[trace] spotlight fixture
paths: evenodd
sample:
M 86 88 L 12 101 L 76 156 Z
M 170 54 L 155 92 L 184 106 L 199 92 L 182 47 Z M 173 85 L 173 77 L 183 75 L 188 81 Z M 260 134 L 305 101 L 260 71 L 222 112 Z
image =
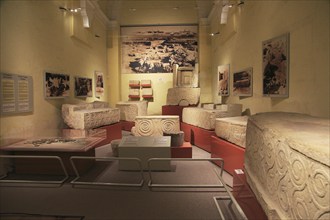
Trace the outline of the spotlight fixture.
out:
M 80 8 L 76 8 L 72 9 L 70 8 L 66 8 L 62 6 L 60 6 L 59 9 L 62 10 L 67 11 L 72 13 L 76 13 L 80 11 L 82 9 Z
M 243 5 L 245 3 L 244 0 L 239 0 L 237 4 L 237 6 Z
M 219 35 L 221 33 L 219 32 L 214 32 L 216 33 L 211 33 L 210 36 L 212 36 L 212 37 L 216 35 Z

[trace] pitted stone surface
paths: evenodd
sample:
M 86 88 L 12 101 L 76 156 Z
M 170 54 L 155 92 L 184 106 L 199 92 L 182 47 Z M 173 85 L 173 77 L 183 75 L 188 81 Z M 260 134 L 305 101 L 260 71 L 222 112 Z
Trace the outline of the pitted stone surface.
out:
M 221 109 L 208 109 L 196 107 L 192 107 L 186 108 L 183 109 L 182 120 L 185 123 L 199 127 L 209 130 L 214 130 L 215 128 L 215 122 L 216 118 L 231 117 L 237 116 L 241 116 L 242 110 L 242 105 L 240 104 L 223 104 Z
M 237 116 L 239 117 L 218 118 L 216 119 L 215 130 L 216 135 L 221 138 L 237 145 L 241 147 L 245 148 L 246 142 L 246 130 L 248 117 L 246 116 Z
M 167 100 L 166 104 L 169 105 L 180 105 L 180 103 L 188 103 L 188 105 L 196 105 L 199 103 L 200 95 L 200 88 L 169 88 L 167 94 Z
M 91 129 L 96 128 L 101 126 L 113 124 L 119 122 L 120 118 L 120 112 L 118 108 L 109 108 L 107 102 L 95 102 L 91 103 L 87 103 L 74 105 L 70 104 L 62 104 L 62 117 L 64 121 L 70 128 L 79 129 Z
M 318 118 L 307 115 L 295 113 L 274 112 L 272 113 L 261 113 L 249 117 L 247 125 L 245 163 L 245 169 L 249 185 L 254 192 L 269 219 L 330 219 L 330 173 L 329 130 L 329 119 Z
M 124 102 L 119 102 L 116 104 L 116 108 L 120 109 L 120 118 L 121 120 L 130 121 L 134 121 L 136 116 L 143 116 L 147 115 L 147 111 L 148 103 L 147 101 L 122 101 Z

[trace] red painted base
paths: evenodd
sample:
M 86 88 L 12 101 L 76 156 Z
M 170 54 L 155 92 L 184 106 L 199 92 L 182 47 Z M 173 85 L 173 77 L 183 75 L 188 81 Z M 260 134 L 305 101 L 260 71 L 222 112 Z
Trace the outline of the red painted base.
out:
M 261 206 L 257 200 L 254 194 L 250 188 L 246 180 L 246 177 L 244 172 L 237 172 L 239 173 L 234 172 L 233 175 L 233 189 L 232 193 L 234 197 L 242 209 L 246 216 L 249 220 L 256 220 L 254 219 L 262 220 L 266 220 L 268 219 L 266 215 Z
M 122 130 L 129 131 L 131 131 L 132 127 L 133 127 L 135 126 L 135 122 L 121 120 L 120 122 L 122 126 Z
M 191 125 L 181 122 L 181 129 L 185 134 L 184 140 L 190 142 L 195 145 L 204 150 L 208 152 L 211 152 L 211 139 L 212 135 L 216 135 L 215 134 L 214 130 L 208 130 Z
M 224 170 L 225 170 L 232 175 L 234 174 L 234 170 L 237 169 L 243 169 L 244 165 L 244 157 L 245 149 L 238 146 L 222 139 L 216 136 L 212 136 L 211 139 L 211 158 L 222 158 L 224 161 Z
M 106 129 L 106 138 L 102 144 L 108 144 L 113 140 L 117 139 L 121 139 L 122 137 L 122 125 L 119 121 L 118 123 L 113 124 L 100 127 L 101 128 Z
M 183 108 L 186 106 L 177 106 L 169 105 L 166 105 L 162 106 L 162 115 L 178 115 L 181 123 L 182 120 L 182 114 Z
M 182 146 L 176 147 L 171 147 L 171 158 L 192 158 L 192 147 L 190 143 L 188 142 L 184 142 Z

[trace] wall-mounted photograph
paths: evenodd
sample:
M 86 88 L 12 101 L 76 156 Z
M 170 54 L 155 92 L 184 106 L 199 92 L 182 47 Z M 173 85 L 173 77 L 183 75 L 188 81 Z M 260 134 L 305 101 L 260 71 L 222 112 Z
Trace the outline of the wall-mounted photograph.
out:
M 217 70 L 218 78 L 218 95 L 221 96 L 229 96 L 229 75 L 230 65 L 228 64 L 224 65 L 222 65 L 218 66 Z
M 99 97 L 98 98 L 103 96 L 104 94 L 104 82 L 103 73 L 98 71 L 95 71 L 94 79 L 95 85 L 95 97 Z
M 233 73 L 233 95 L 238 96 L 252 96 L 253 92 L 253 69 L 254 68 L 250 67 L 243 70 Z
M 48 72 L 46 71 L 44 75 L 44 89 L 45 98 L 61 98 L 68 97 L 70 93 L 70 75 L 58 73 L 54 73 Z
M 92 80 L 91 78 L 75 77 L 75 96 L 78 97 L 92 97 L 93 93 L 92 88 Z
M 263 59 L 262 63 L 263 77 L 263 95 L 273 97 L 288 97 L 289 93 L 289 76 L 288 78 L 289 70 L 289 33 L 262 42 L 262 55 Z
M 129 27 L 121 27 L 121 36 L 122 42 L 121 46 L 122 52 L 122 73 L 173 73 L 173 64 L 177 64 L 181 67 L 194 67 L 197 62 L 198 64 L 198 29 L 196 25 L 186 25 L 182 26 L 151 26 Z

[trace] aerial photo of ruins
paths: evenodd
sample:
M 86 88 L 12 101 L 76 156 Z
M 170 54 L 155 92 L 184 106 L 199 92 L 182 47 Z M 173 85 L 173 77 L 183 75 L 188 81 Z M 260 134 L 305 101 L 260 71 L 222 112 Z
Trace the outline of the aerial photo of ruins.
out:
M 197 26 L 148 26 L 144 27 L 121 27 L 122 47 L 122 73 L 172 73 L 173 69 L 172 68 L 173 64 L 178 64 L 179 66 L 194 67 L 198 60 L 198 49 Z

